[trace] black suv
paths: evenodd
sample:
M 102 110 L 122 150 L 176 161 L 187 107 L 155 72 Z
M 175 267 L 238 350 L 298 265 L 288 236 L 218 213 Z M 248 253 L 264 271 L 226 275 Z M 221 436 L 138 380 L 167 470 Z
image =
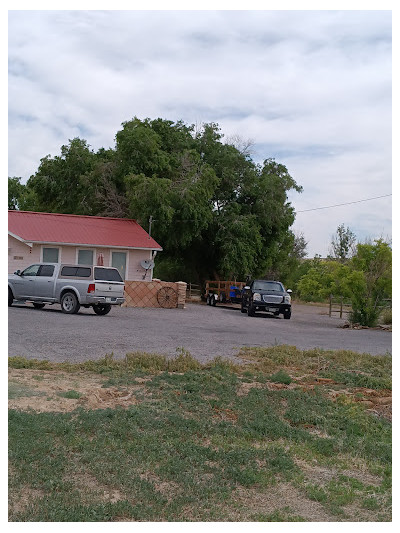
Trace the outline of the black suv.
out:
M 248 316 L 254 316 L 256 311 L 260 311 L 272 313 L 276 316 L 283 314 L 284 319 L 290 319 L 291 315 L 291 304 L 290 289 L 286 290 L 281 282 L 277 281 L 261 280 L 253 280 L 250 284 L 244 287 L 242 297 L 241 310 L 242 314 L 247 312 Z

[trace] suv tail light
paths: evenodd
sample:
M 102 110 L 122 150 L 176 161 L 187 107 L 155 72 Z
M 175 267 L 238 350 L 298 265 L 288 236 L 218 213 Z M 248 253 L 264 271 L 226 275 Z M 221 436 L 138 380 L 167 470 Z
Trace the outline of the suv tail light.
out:
M 89 284 L 88 288 L 87 293 L 94 293 L 95 291 L 95 285 L 96 284 L 93 283 Z

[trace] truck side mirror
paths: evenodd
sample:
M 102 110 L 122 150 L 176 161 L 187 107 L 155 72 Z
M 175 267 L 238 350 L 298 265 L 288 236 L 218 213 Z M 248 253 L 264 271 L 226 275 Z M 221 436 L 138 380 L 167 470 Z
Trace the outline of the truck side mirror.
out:
M 292 290 L 291 289 L 287 289 L 287 291 L 286 292 L 290 294 L 291 292 L 292 294 Z
M 247 290 L 251 289 L 250 288 L 250 286 L 246 286 L 242 289 Z
M 20 276 L 21 275 L 21 271 L 19 269 L 15 271 L 14 274 Z

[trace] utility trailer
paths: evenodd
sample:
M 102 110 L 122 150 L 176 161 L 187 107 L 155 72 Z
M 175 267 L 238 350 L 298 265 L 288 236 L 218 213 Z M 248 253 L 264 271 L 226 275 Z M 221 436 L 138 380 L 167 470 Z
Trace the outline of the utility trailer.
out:
M 246 286 L 246 282 L 239 282 L 235 280 L 227 281 L 214 281 L 208 280 L 205 284 L 205 296 L 207 305 L 216 306 L 217 303 L 222 304 L 240 304 L 242 300 L 242 289 Z

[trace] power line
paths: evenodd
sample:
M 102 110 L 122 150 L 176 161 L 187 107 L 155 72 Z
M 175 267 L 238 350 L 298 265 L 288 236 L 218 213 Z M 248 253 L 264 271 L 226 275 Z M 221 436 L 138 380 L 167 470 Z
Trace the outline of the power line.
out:
M 295 213 L 299 213 L 312 211 L 326 209 L 342 206 L 359 203 L 386 197 L 392 196 L 392 194 L 386 194 L 388 195 L 379 196 L 371 198 L 355 201 L 339 204 L 328 206 L 315 208 L 298 211 Z

